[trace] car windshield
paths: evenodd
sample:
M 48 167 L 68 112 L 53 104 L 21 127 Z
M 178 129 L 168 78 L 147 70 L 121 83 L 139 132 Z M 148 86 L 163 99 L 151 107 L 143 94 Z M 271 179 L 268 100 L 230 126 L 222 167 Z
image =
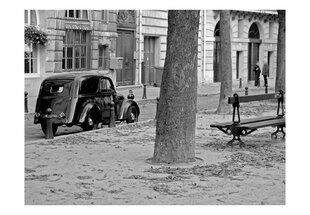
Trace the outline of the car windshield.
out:
M 73 80 L 48 80 L 44 82 L 43 83 L 41 87 L 41 96 L 69 96 L 70 91 L 72 86 Z

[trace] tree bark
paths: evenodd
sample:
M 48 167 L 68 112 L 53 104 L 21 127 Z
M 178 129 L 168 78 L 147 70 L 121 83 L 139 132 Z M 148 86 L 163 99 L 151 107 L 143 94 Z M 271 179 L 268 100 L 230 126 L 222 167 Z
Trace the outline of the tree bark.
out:
M 228 10 L 223 10 L 221 11 L 220 12 L 220 50 L 221 48 L 220 55 L 220 71 L 221 79 L 220 95 L 218 109 L 217 107 L 216 113 L 226 113 L 230 111 L 231 107 L 228 105 L 227 98 L 232 95 L 232 68 L 231 51 L 231 47 L 230 24 L 230 11 Z
M 277 51 L 277 66 L 276 77 L 275 90 L 276 92 L 280 90 L 281 89 L 285 91 L 285 61 L 286 63 L 285 57 L 286 59 L 285 50 L 285 45 L 286 41 L 285 37 L 285 19 L 286 17 L 285 10 L 278 10 L 279 22 L 278 34 Z
M 156 133 L 153 162 L 158 163 L 179 163 L 195 161 L 195 141 L 196 119 L 197 91 L 197 63 L 198 41 L 199 19 L 199 10 L 193 10 L 189 11 L 183 10 L 170 10 L 168 13 L 168 24 L 167 47 L 159 101 L 156 125 Z

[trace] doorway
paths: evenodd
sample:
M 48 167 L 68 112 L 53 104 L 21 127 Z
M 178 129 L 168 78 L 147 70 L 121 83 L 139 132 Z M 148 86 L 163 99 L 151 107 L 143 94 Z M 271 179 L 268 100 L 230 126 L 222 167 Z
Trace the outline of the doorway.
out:
M 254 23 L 250 26 L 248 34 L 249 41 L 248 48 L 248 81 L 252 81 L 255 80 L 255 74 L 253 70 L 255 66 L 257 61 L 259 61 L 259 49 L 261 42 L 260 38 L 260 34 L 258 26 Z
M 155 82 L 155 70 L 154 66 L 155 62 L 155 37 L 145 37 L 144 40 L 144 69 L 142 75 L 142 81 L 144 84 L 153 85 Z
M 255 42 L 251 42 L 249 43 L 248 52 L 248 81 L 252 81 L 255 80 L 255 74 L 253 70 L 255 66 L 257 61 L 259 61 L 259 47 L 260 43 Z
M 117 33 L 118 33 L 118 37 L 116 43 L 116 57 L 122 57 L 123 59 L 123 65 L 122 69 L 117 69 L 116 72 L 116 81 L 118 85 L 133 85 L 134 83 L 134 31 L 122 30 L 118 30 Z

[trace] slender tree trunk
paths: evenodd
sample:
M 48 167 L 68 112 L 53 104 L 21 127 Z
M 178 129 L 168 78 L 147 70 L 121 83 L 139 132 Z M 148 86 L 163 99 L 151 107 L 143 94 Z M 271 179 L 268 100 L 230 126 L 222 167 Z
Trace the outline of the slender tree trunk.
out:
M 167 48 L 161 87 L 160 92 L 160 97 L 157 115 L 155 147 L 154 148 L 153 162 L 158 163 L 173 163 L 190 162 L 195 160 L 195 141 L 196 119 L 197 89 L 197 63 L 198 41 L 199 17 L 199 10 L 185 11 L 187 10 L 170 10 L 168 13 L 168 25 Z
M 285 57 L 286 59 L 285 50 L 285 45 L 286 41 L 285 37 L 285 29 L 286 21 L 285 23 L 286 14 L 285 10 L 278 10 L 279 22 L 278 36 L 277 51 L 277 64 L 276 79 L 275 88 L 276 92 L 281 89 L 285 91 L 285 61 L 286 63 Z
M 225 113 L 229 112 L 231 108 L 228 104 L 227 102 L 227 98 L 232 95 L 232 70 L 231 51 L 231 47 L 230 24 L 230 11 L 228 10 L 224 10 L 220 11 L 220 50 L 221 48 L 220 55 L 220 71 L 221 79 L 220 95 L 218 109 L 217 107 L 216 113 Z

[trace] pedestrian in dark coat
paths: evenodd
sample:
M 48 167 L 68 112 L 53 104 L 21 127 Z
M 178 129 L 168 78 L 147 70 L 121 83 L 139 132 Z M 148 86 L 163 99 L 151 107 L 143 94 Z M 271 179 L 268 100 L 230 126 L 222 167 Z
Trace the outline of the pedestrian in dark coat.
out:
M 269 74 L 269 68 L 267 62 L 265 62 L 263 67 L 262 74 L 264 78 L 264 86 L 268 86 L 268 82 L 267 78 Z
M 253 70 L 255 74 L 255 86 L 259 87 L 260 85 L 260 76 L 261 70 L 259 66 L 259 61 L 257 61 L 257 63 L 254 68 Z

